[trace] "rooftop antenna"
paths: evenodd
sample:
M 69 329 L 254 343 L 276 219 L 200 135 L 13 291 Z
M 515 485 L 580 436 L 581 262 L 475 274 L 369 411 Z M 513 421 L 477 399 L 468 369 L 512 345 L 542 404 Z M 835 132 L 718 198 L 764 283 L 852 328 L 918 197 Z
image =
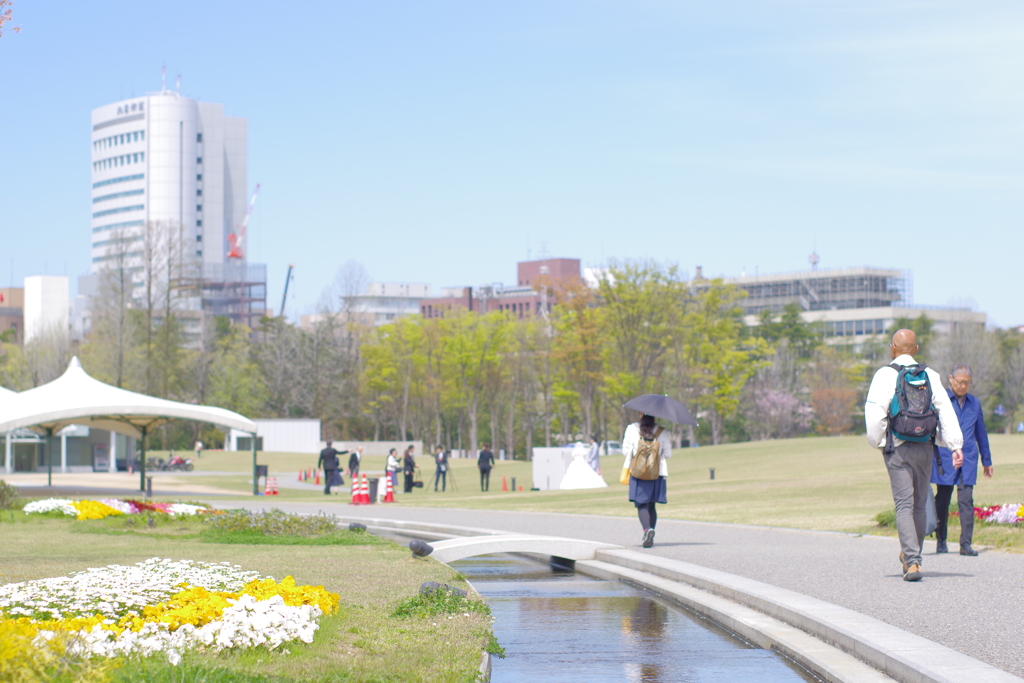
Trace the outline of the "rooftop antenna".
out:
M 180 73 L 176 78 L 176 89 L 179 94 L 180 94 L 181 77 Z
M 166 91 L 166 65 L 163 65 L 161 72 L 161 92 Z
M 820 257 L 816 251 L 816 239 L 815 241 L 815 245 L 813 250 L 808 259 L 812 269 L 812 271 L 816 271 L 818 263 L 820 262 Z

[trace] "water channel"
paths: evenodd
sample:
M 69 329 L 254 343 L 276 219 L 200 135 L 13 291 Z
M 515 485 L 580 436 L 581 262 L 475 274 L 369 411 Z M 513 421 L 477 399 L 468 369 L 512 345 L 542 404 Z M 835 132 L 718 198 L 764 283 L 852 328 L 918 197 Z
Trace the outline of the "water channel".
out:
M 492 682 L 499 683 L 528 681 L 535 683 L 579 681 L 645 683 L 691 682 L 708 683 L 747 681 L 782 683 L 820 680 L 776 652 L 757 648 L 701 617 L 650 592 L 620 582 L 598 580 L 517 555 L 492 555 L 453 562 L 452 566 L 466 576 L 489 603 L 495 618 L 494 633 L 507 654 L 505 659 L 493 658 Z

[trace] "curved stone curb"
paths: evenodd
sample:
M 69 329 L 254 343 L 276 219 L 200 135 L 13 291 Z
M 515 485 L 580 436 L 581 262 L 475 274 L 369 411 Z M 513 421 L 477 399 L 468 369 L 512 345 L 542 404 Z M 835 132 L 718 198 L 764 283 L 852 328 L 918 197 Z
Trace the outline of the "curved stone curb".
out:
M 624 549 L 597 551 L 598 560 L 690 585 L 754 609 L 799 629 L 875 667 L 898 681 L 905 683 L 1011 683 L 1020 683 L 1023 679 L 969 656 L 866 615 L 809 596 L 754 580 L 684 562 Z
M 620 578 L 663 594 L 726 627 L 760 647 L 775 648 L 829 681 L 874 681 L 895 680 L 904 683 L 1022 683 L 1023 679 L 976 659 L 858 612 L 766 583 L 680 561 L 612 546 L 595 550 L 595 559 L 578 561 L 577 570 L 603 578 Z M 344 517 L 345 521 L 357 521 L 410 536 L 422 534 L 441 537 L 509 535 L 495 530 L 437 524 L 354 517 Z M 518 550 L 513 552 L 565 555 L 541 550 Z

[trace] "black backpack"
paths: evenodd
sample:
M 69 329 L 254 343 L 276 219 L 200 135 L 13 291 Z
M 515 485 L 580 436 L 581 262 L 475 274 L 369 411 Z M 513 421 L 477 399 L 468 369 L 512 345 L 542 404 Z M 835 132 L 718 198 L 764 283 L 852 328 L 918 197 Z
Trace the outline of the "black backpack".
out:
M 889 409 L 886 452 L 893 452 L 893 437 L 906 441 L 923 443 L 934 440 L 938 425 L 938 416 L 934 407 L 932 391 L 925 364 L 902 366 L 894 362 L 890 366 L 898 372 L 895 391 Z

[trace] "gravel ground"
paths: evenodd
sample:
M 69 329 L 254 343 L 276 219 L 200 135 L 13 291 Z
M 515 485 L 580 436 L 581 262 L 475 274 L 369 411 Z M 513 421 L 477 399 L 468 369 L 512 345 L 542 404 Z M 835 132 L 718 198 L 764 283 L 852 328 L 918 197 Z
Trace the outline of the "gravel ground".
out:
M 983 549 L 979 557 L 963 557 L 958 554 L 934 555 L 934 543 L 926 541 L 922 582 L 902 582 L 898 542 L 894 538 L 661 519 L 653 548 L 644 552 L 698 564 L 779 586 L 858 611 L 1024 677 L 1024 648 L 1020 643 L 1024 628 L 1024 555 Z M 411 520 L 597 540 L 640 550 L 640 523 L 633 519 L 587 515 L 424 508 L 377 505 L 359 508 L 326 503 L 282 503 L 274 506 L 290 511 L 309 513 L 320 511 L 338 515 Z M 268 507 L 254 500 L 245 506 L 256 508 Z M 236 502 L 210 501 L 214 504 L 236 506 Z

